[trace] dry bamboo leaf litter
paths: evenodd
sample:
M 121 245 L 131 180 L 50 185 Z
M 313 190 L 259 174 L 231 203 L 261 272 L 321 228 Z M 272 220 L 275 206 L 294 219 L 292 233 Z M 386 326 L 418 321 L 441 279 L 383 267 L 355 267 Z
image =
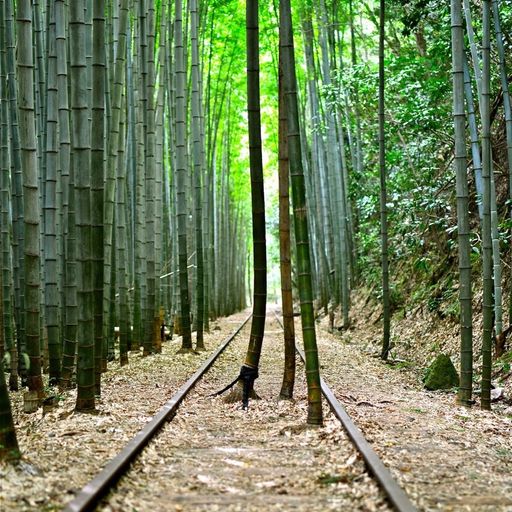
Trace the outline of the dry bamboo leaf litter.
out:
M 304 369 L 299 363 L 294 401 L 278 400 L 283 365 L 282 332 L 270 313 L 267 318 L 267 327 L 260 366 L 260 376 L 254 387 L 262 400 L 251 400 L 249 411 L 241 411 L 239 403 L 227 404 L 221 398 L 208 397 L 237 375 L 244 356 L 249 335 L 249 327 L 245 328 L 183 404 L 174 421 L 168 424 L 158 437 L 134 464 L 129 475 L 121 480 L 119 487 L 102 506 L 102 511 L 147 510 L 207 511 L 215 510 L 230 511 L 290 510 L 305 511 L 351 510 L 359 511 L 383 511 L 389 508 L 376 484 L 370 477 L 338 422 L 325 407 L 326 419 L 324 428 L 305 428 L 307 411 Z
M 422 387 L 421 372 L 408 367 L 389 367 L 373 356 L 381 336 L 379 326 L 358 317 L 351 330 L 342 334 L 328 334 L 324 321 L 319 340 L 319 349 L 323 375 L 389 469 L 420 510 L 455 512 L 463 511 L 486 512 L 512 511 L 512 417 L 503 406 L 490 413 L 482 411 L 476 406 L 470 410 L 456 405 L 454 392 L 429 392 Z M 424 344 L 434 343 L 444 337 L 445 348 L 457 344 L 450 336 L 453 331 L 430 325 L 432 337 L 427 336 L 428 326 L 418 318 L 414 328 L 408 321 L 408 329 L 401 323 L 394 332 L 395 342 L 400 346 L 400 337 L 411 340 L 424 334 Z
M 109 371 L 103 376 L 102 395 L 97 404 L 97 414 L 78 414 L 73 412 L 77 391 L 66 392 L 59 396 L 58 407 L 44 415 L 42 409 L 31 415 L 24 414 L 22 392 L 11 394 L 18 439 L 23 455 L 23 463 L 19 468 L 0 463 L 0 511 L 5 512 L 57 510 L 90 480 L 133 437 L 199 366 L 234 328 L 235 323 L 240 324 L 248 313 L 243 312 L 226 319 L 221 319 L 211 324 L 211 334 L 205 334 L 206 353 L 177 355 L 182 340 L 178 337 L 163 344 L 163 354 L 144 358 L 138 353 L 130 353 L 130 365 L 120 368 L 118 362 L 109 363 Z
M 368 349 L 379 336 L 378 327 L 363 323 L 365 329 L 356 329 L 341 336 L 318 332 L 323 375 L 360 426 L 390 469 L 421 510 L 470 511 L 512 511 L 511 452 L 511 421 L 503 409 L 497 414 L 454 407 L 452 394 L 426 392 L 422 389 L 418 374 L 408 369 L 388 368 L 370 356 Z M 106 374 L 103 396 L 97 416 L 73 415 L 74 393 L 66 394 L 55 412 L 28 416 L 20 412 L 21 392 L 15 396 L 15 411 L 20 443 L 26 454 L 24 464 L 16 470 L 0 465 L 0 510 L 56 510 L 68 497 L 61 495 L 81 488 L 124 444 L 180 385 L 200 361 L 202 356 L 174 357 L 180 342 L 164 345 L 164 356 L 144 359 L 135 356 L 130 366 Z M 183 494 L 177 496 L 174 510 L 224 510 L 246 510 L 238 501 L 239 488 L 227 482 L 219 495 L 195 492 L 193 502 Z M 294 511 L 302 506 L 309 510 L 307 496 L 269 494 L 268 489 L 278 488 L 279 479 L 262 477 L 252 503 L 255 507 Z M 220 447 L 224 455 L 224 465 L 236 470 L 254 467 L 241 456 L 241 448 Z M 275 401 L 271 413 L 257 404 L 265 422 L 278 421 L 286 402 Z M 211 332 L 216 345 L 243 315 L 218 322 L 223 330 Z M 335 420 L 329 420 L 322 431 L 337 443 L 344 437 Z M 349 480 L 338 461 L 325 464 L 325 475 L 332 474 L 341 480 Z M 296 423 L 279 428 L 280 437 L 288 439 L 298 438 Z M 240 357 L 233 357 L 231 375 L 219 374 L 218 389 L 239 370 Z M 173 481 L 177 469 L 160 457 L 162 474 Z M 361 510 L 373 510 L 379 500 L 361 498 Z M 198 472 L 197 486 L 210 482 L 208 472 Z M 262 375 L 255 386 L 261 392 L 267 361 L 262 359 Z M 302 416 L 299 425 L 306 417 L 305 402 L 294 406 Z M 303 459 L 311 453 L 307 442 L 302 441 L 305 452 L 300 452 Z M 362 464 L 347 455 L 345 465 Z M 165 498 L 153 508 L 166 511 Z M 147 373 L 139 374 L 133 364 L 145 367 Z M 342 482 L 326 484 L 328 489 L 344 484 Z M 260 446 L 258 462 L 266 455 Z M 129 490 L 126 495 L 135 500 L 135 491 Z M 230 412 L 235 418 L 242 412 L 234 410 Z M 182 363 L 189 358 L 190 370 Z M 276 393 L 281 383 L 273 383 Z M 421 322 L 417 329 L 427 330 Z M 198 433 L 205 427 L 197 424 Z M 249 451 L 248 459 L 256 457 Z

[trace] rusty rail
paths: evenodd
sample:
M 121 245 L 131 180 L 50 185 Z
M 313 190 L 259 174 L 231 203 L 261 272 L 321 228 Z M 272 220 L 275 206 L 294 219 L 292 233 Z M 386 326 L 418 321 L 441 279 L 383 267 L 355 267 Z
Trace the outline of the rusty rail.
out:
M 77 496 L 64 507 L 64 512 L 83 512 L 93 510 L 100 501 L 128 469 L 130 465 L 161 428 L 165 422 L 173 418 L 180 404 L 189 392 L 209 369 L 234 338 L 246 324 L 251 316 L 250 314 L 235 331 L 223 341 L 217 349 L 172 397 L 148 423 L 132 438 L 121 452 L 109 462 L 100 473 L 84 486 Z
M 336 398 L 332 391 L 322 378 L 321 385 L 322 392 L 330 407 L 335 416 L 338 418 L 350 439 L 363 458 L 369 471 L 375 478 L 393 506 L 399 512 L 416 512 L 417 510 L 412 503 L 407 495 L 399 485 L 377 454 L 365 438 L 363 434 L 354 423 L 343 406 Z M 296 350 L 304 363 L 305 357 L 303 352 L 296 344 Z M 281 319 L 276 315 L 279 324 L 283 327 Z

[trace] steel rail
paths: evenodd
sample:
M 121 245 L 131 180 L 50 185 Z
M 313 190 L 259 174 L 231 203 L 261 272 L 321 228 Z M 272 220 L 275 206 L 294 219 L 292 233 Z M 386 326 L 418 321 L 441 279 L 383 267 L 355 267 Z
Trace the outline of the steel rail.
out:
M 357 426 L 356 426 L 343 406 L 337 399 L 332 391 L 321 377 L 321 386 L 322 392 L 330 407 L 335 416 L 338 418 L 350 439 L 363 458 L 369 471 L 375 478 L 387 496 L 390 502 L 398 512 L 417 512 L 416 508 L 412 503 L 407 495 L 394 478 Z M 305 364 L 305 357 L 303 351 L 296 345 L 295 349 Z M 275 313 L 277 320 L 283 329 L 281 319 Z
M 126 472 L 133 461 L 161 428 L 165 422 L 173 418 L 180 404 L 189 392 L 209 369 L 234 338 L 246 324 L 252 315 L 249 315 L 237 329 L 221 343 L 217 349 L 170 399 L 160 410 L 128 443 L 119 454 L 109 461 L 100 473 L 84 486 L 77 496 L 64 507 L 64 512 L 83 512 L 93 510 L 101 499 Z

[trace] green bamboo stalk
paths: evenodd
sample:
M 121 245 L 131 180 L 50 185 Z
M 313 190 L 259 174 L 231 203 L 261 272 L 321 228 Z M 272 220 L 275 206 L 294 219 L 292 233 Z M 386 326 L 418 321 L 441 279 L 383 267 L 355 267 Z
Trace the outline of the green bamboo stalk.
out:
M 105 0 L 94 0 L 92 14 L 92 99 L 91 148 L 91 194 L 92 210 L 91 215 L 92 229 L 91 233 L 92 239 L 93 295 L 94 335 L 95 383 L 95 392 L 96 396 L 101 396 L 101 374 L 104 366 L 103 357 L 104 351 L 102 346 L 105 342 L 103 328 L 104 302 L 104 226 L 104 194 L 105 172 L 105 86 L 107 77 L 106 70 L 105 21 Z
M 129 307 L 128 289 L 127 282 L 127 239 L 126 216 L 126 206 L 125 202 L 126 190 L 125 161 L 124 157 L 125 147 L 125 135 L 124 116 L 121 116 L 121 121 L 119 125 L 119 131 L 117 169 L 117 179 L 116 194 L 117 198 L 116 215 L 116 241 L 117 251 L 116 256 L 117 278 L 117 282 L 119 293 L 119 340 L 120 362 L 121 367 L 128 364 L 128 338 L 131 327 Z
M 496 197 L 494 182 L 494 174 L 492 158 L 492 149 L 491 147 L 490 166 L 490 223 L 491 237 L 492 259 L 492 275 L 494 290 L 493 302 L 494 314 L 494 320 L 497 334 L 501 334 L 502 330 L 502 313 L 503 307 L 502 303 L 501 266 L 501 260 L 499 246 L 499 239 Z M 479 100 L 479 104 L 480 114 L 482 119 L 488 115 L 484 110 L 485 101 L 483 97 L 484 91 L 483 83 L 484 77 L 483 63 L 476 44 L 472 23 L 470 5 L 468 0 L 463 0 L 466 22 L 466 26 L 469 44 L 471 52 L 476 83 Z M 482 48 L 482 57 L 485 52 Z M 483 223 L 483 212 L 482 214 L 482 225 Z M 489 46 L 490 44 L 490 34 L 489 36 Z
M 320 95 L 318 101 L 320 105 L 321 121 L 324 125 L 325 136 L 323 135 L 325 171 L 325 194 L 328 198 L 332 227 L 332 254 L 331 267 L 333 271 L 333 299 L 336 304 L 341 304 L 344 319 L 348 313 L 343 301 L 343 275 L 345 267 L 344 253 L 341 240 L 343 227 L 337 196 L 340 191 L 338 187 L 337 178 L 339 171 L 338 159 L 335 155 L 336 151 L 335 125 L 332 109 L 323 101 Z M 319 0 L 313 5 L 318 18 L 318 42 L 320 47 L 319 60 L 319 73 L 323 87 L 330 88 L 332 83 L 331 76 L 330 57 L 327 38 L 328 22 L 325 1 Z
M 492 254 L 491 215 L 491 174 L 492 170 L 491 155 L 490 106 L 490 0 L 483 0 L 482 35 L 482 94 L 481 98 L 482 130 L 483 205 L 482 239 L 483 255 L 483 322 L 481 404 L 482 409 L 490 410 L 491 406 L 490 399 L 492 359 L 491 353 L 492 347 L 493 301 Z
M 40 261 L 39 253 L 40 243 L 39 220 L 39 205 L 37 151 L 37 143 L 35 131 L 36 121 L 34 93 L 34 73 L 32 19 L 32 6 L 30 0 L 19 0 L 17 4 L 16 18 L 17 22 L 18 47 L 17 62 L 18 71 L 17 78 L 18 87 L 19 125 L 21 156 L 21 163 L 23 174 L 24 217 L 25 234 L 24 239 L 25 301 L 25 320 L 27 351 L 30 363 L 27 382 L 29 390 L 42 393 L 43 387 L 41 371 L 40 342 Z
M 93 4 L 96 0 L 85 0 L 85 50 L 87 74 L 87 101 L 89 106 L 92 107 L 92 99 L 93 95 L 92 90 L 92 82 L 93 66 L 92 68 L 93 52 Z
M 331 203 L 334 213 L 333 220 L 334 232 L 335 280 L 336 284 L 335 291 L 335 296 L 341 300 L 343 319 L 343 326 L 349 326 L 350 293 L 349 286 L 350 281 L 349 256 L 346 217 L 346 200 L 341 177 L 343 171 L 338 154 L 338 144 L 336 132 L 335 114 L 329 106 L 324 105 L 324 114 L 327 125 L 327 145 L 326 149 L 327 163 L 327 170 L 330 182 L 335 185 L 328 188 Z M 328 38 L 329 22 L 324 0 L 320 0 L 318 9 L 321 25 L 319 32 L 319 40 L 321 51 L 321 61 L 322 79 L 324 87 L 330 87 L 332 83 L 331 76 L 331 58 L 328 46 Z
M 478 97 L 481 101 L 482 91 L 482 78 L 481 59 L 478 53 L 478 49 L 475 40 L 475 36 L 472 22 L 470 2 L 469 0 L 463 0 L 463 4 L 467 35 L 472 59 Z M 481 108 L 481 102 L 480 104 L 480 110 Z
M 20 142 L 16 69 L 16 47 L 14 29 L 13 1 L 9 0 L 4 3 L 6 26 L 7 53 L 8 95 L 9 103 L 10 125 L 11 175 L 13 199 L 13 267 L 14 293 L 14 312 L 19 354 L 26 351 L 25 308 L 25 283 L 24 256 L 25 252 L 24 243 L 24 210 L 23 187 L 22 168 Z M 19 357 L 22 381 L 26 381 L 26 370 L 23 357 Z
M 134 329 L 137 341 L 139 346 L 143 346 L 144 340 L 143 313 L 146 309 L 146 282 L 145 278 L 146 272 L 146 261 L 144 255 L 144 223 L 146 214 L 145 209 L 146 204 L 145 199 L 144 174 L 144 158 L 145 152 L 143 118 L 143 105 L 140 92 L 140 83 L 137 84 L 136 113 L 137 165 L 136 174 L 136 216 L 135 239 L 135 258 L 136 280 L 139 284 L 138 293 L 140 294 L 135 296 L 134 321 Z M 138 58 L 134 57 L 133 65 L 138 65 Z M 139 44 L 134 44 L 133 46 L 138 52 Z M 133 73 L 135 77 L 139 69 Z
M 39 0 L 33 0 L 33 41 L 35 45 L 35 52 L 34 56 L 36 65 L 35 70 L 35 97 L 37 128 L 36 136 L 38 145 L 37 149 L 38 157 L 38 166 L 40 170 L 40 176 L 41 182 L 44 182 L 46 177 L 46 138 L 47 134 L 45 124 L 47 116 L 46 114 L 47 102 L 46 93 L 47 89 L 46 74 L 46 66 L 44 60 L 48 55 L 43 39 L 43 25 Z M 44 204 L 44 188 L 41 184 L 40 189 L 40 194 L 41 204 Z
M 482 219 L 483 212 L 482 207 L 482 167 L 478 129 L 471 83 L 471 79 L 467 57 L 464 51 L 464 60 L 463 64 L 464 68 L 464 91 L 466 99 L 470 134 L 474 173 L 475 177 L 475 182 L 480 220 Z
M 209 196 L 207 188 L 208 181 L 207 158 L 205 128 L 205 114 L 203 104 L 203 86 L 202 73 L 199 73 L 200 118 L 201 161 L 203 171 L 202 176 L 203 181 L 202 188 L 202 194 L 203 202 L 201 206 L 202 210 L 202 224 L 203 240 L 202 245 L 203 251 L 203 312 L 204 330 L 209 333 L 209 276 L 210 272 L 209 267 L 209 221 L 208 216 L 209 200 Z M 203 27 L 203 34 L 206 32 Z
M 464 65 L 465 59 L 463 26 L 461 4 L 461 0 L 451 0 L 452 61 L 453 79 L 453 109 L 455 146 L 454 157 L 454 164 L 456 176 L 459 267 L 459 280 L 460 324 L 461 329 L 460 342 L 461 365 L 460 378 L 460 384 L 458 392 L 458 400 L 462 405 L 470 406 L 472 394 L 472 374 L 473 370 L 472 355 L 472 296 L 471 283 L 470 240 L 468 198 L 467 163 L 465 130 L 466 118 L 464 108 Z M 479 148 L 475 149 L 479 159 Z M 467 106 L 471 106 L 470 100 Z
M 143 75 L 142 87 L 147 87 L 146 97 L 147 115 L 145 123 L 146 127 L 145 182 L 146 192 L 145 245 L 145 253 L 147 272 L 146 276 L 147 290 L 146 337 L 143 351 L 146 355 L 155 351 L 154 346 L 159 346 L 160 330 L 158 326 L 159 314 L 157 304 L 156 262 L 155 241 L 156 232 L 155 219 L 155 183 L 156 179 L 155 156 L 155 103 L 154 99 L 155 81 L 155 16 L 154 3 L 150 1 L 147 10 L 147 15 L 145 19 L 147 39 L 141 46 L 143 65 L 142 69 Z M 144 75 L 145 67 L 147 72 L 147 82 L 144 81 Z M 144 35 L 141 31 L 141 40 Z
M 506 63 L 504 43 L 499 11 L 500 9 L 500 4 L 499 0 L 492 0 L 492 12 L 493 16 L 496 41 L 496 45 L 499 61 L 500 80 L 503 93 L 503 100 L 505 121 L 507 148 L 507 159 L 509 175 L 509 195 L 512 199 L 512 109 L 510 95 L 509 82 Z
M 18 389 L 17 357 L 16 342 L 13 329 L 13 305 L 11 300 L 13 284 L 12 276 L 11 233 L 12 219 L 10 213 L 12 206 L 11 196 L 9 147 L 8 142 L 9 127 L 8 102 L 8 94 L 6 78 L 6 45 L 4 0 L 0 4 L 0 96 L 1 100 L 0 111 L 0 183 L 1 189 L 0 193 L 1 213 L 0 221 L 1 229 L 1 241 L 2 265 L 1 273 L 2 285 L 2 334 L 5 345 L 5 351 L 11 355 L 9 386 L 13 391 Z
M 175 157 L 174 128 L 175 124 L 173 104 L 174 77 L 173 66 L 173 47 L 172 43 L 173 33 L 172 2 L 169 2 L 166 17 L 166 32 L 164 77 L 165 91 L 164 115 L 167 120 L 164 129 L 167 160 L 166 158 L 164 183 L 167 211 L 164 215 L 166 219 L 167 226 L 165 230 L 167 238 L 165 251 L 167 272 L 169 275 L 164 279 L 167 285 L 166 294 L 168 318 L 167 323 L 169 327 L 171 340 L 174 334 L 174 323 L 176 316 L 176 307 L 174 296 L 178 287 L 174 285 L 177 275 L 174 247 L 176 233 L 175 229 L 176 217 L 175 207 L 174 178 Z
M 3 284 L 2 285 L 3 277 L 1 271 L 0 273 L 0 356 L 2 359 L 5 357 L 5 353 L 10 349 L 7 346 L 5 339 L 4 320 L 4 313 Z M 3 252 L 2 245 L 2 239 L 0 236 L 0 251 Z
M 503 93 L 503 102 L 506 133 L 507 157 L 509 180 L 509 198 L 512 199 L 512 109 L 510 96 L 509 83 L 506 64 L 502 30 L 501 26 L 499 10 L 499 0 L 492 0 L 492 10 L 494 22 L 494 26 L 499 64 L 501 86 Z M 509 299 L 509 323 L 512 323 L 512 300 Z M 497 317 L 495 326 L 496 332 L 496 336 L 500 334 L 499 328 L 502 327 L 499 323 Z M 496 305 L 502 303 L 495 299 Z M 512 206 L 509 213 L 512 217 Z M 497 281 L 496 275 L 494 280 Z M 497 282 L 501 283 L 501 280 Z
M 282 313 L 283 321 L 285 358 L 283 380 L 279 397 L 286 399 L 292 399 L 295 379 L 295 334 L 293 310 L 291 261 L 290 218 L 289 179 L 289 166 L 287 136 L 288 132 L 287 125 L 286 98 L 284 92 L 282 62 L 282 49 L 280 45 L 279 96 L 279 205 L 279 235 Z
M 138 28 L 137 37 L 138 43 L 137 47 L 138 51 L 138 70 L 140 74 L 138 88 L 141 121 L 142 137 L 140 148 L 140 165 L 143 173 L 142 178 L 145 192 L 144 199 L 145 203 L 144 207 L 146 211 L 150 202 L 147 196 L 148 190 L 147 172 L 148 172 L 147 166 L 149 162 L 147 145 L 148 143 L 148 57 L 147 24 L 146 20 L 147 12 L 146 0 L 138 0 Z M 147 210 L 143 221 L 144 227 L 142 243 L 145 266 L 144 281 L 145 299 L 143 303 L 141 322 L 141 334 L 143 334 L 141 341 L 143 348 L 143 354 L 148 355 L 153 352 L 152 324 L 149 319 L 153 316 L 149 308 L 149 289 L 147 251 L 149 248 L 146 232 Z
M 356 81 L 354 91 L 354 109 L 356 128 L 356 148 L 355 152 L 356 162 L 355 169 L 359 177 L 364 171 L 364 159 L 362 147 L 362 137 L 361 118 L 359 108 L 359 89 Z M 351 59 L 353 68 L 357 65 L 357 53 L 356 48 L 357 46 L 355 34 L 354 21 L 353 0 L 349 0 L 349 11 L 351 42 Z
M 167 289 L 168 280 L 164 281 L 159 277 L 164 273 L 165 262 L 164 258 L 165 224 L 169 218 L 164 219 L 165 212 L 164 199 L 166 188 L 164 184 L 166 168 L 164 162 L 166 155 L 164 148 L 165 140 L 164 132 L 166 91 L 165 80 L 166 73 L 167 15 L 167 1 L 162 1 L 160 8 L 159 16 L 158 51 L 158 88 L 155 114 L 156 118 L 156 126 L 155 143 L 156 147 L 155 160 L 155 275 L 156 312 L 159 316 L 160 310 L 163 310 L 165 324 Z M 155 351 L 162 352 L 160 329 L 155 332 Z
M 380 179 L 380 211 L 381 245 L 382 285 L 383 317 L 383 338 L 381 356 L 383 360 L 387 359 L 390 347 L 390 327 L 391 319 L 390 302 L 389 279 L 388 246 L 387 196 L 386 184 L 385 137 L 385 70 L 384 66 L 385 44 L 385 0 L 380 0 L 379 59 L 379 157 Z
M 192 350 L 192 343 L 190 321 L 190 304 L 188 282 L 187 221 L 186 190 L 187 171 L 186 156 L 186 128 L 185 79 L 185 72 L 183 24 L 182 13 L 183 9 L 181 0 L 175 0 L 175 27 L 174 32 L 175 46 L 176 114 L 175 118 L 176 148 L 177 209 L 178 231 L 180 303 L 181 309 L 180 316 L 182 343 L 181 351 L 186 352 Z
M 115 193 L 117 161 L 118 155 L 119 129 L 121 114 L 121 98 L 125 80 L 125 67 L 127 36 L 129 17 L 128 0 L 122 0 L 120 7 L 118 42 L 115 53 L 115 68 L 113 74 L 113 81 L 111 93 L 111 115 L 108 139 L 106 175 L 104 198 L 103 239 L 104 243 L 103 254 L 104 265 L 103 282 L 103 332 L 104 342 L 107 346 L 107 351 L 112 351 L 108 347 L 112 347 L 114 334 L 113 329 L 113 320 L 110 313 L 112 308 L 111 295 L 113 269 L 111 265 L 113 241 L 113 228 Z
M 249 344 L 241 374 L 245 371 L 249 376 L 244 387 L 244 407 L 247 407 L 249 397 L 252 391 L 255 378 L 257 378 L 265 325 L 267 290 L 267 273 L 264 190 L 261 132 L 260 95 L 259 38 L 259 0 L 247 0 L 246 5 L 247 78 L 247 99 L 251 189 L 254 279 L 253 296 L 253 312 Z
M 133 211 L 133 250 L 134 266 L 133 284 L 134 288 L 133 295 L 133 329 L 134 345 L 133 349 L 140 347 L 142 338 L 141 317 L 142 296 L 141 295 L 141 276 L 143 265 L 142 243 L 143 229 L 142 225 L 143 213 L 143 194 L 141 178 L 141 172 L 139 172 L 139 162 L 138 132 L 139 130 L 137 100 L 136 99 L 136 87 L 133 68 L 134 64 L 131 52 L 128 52 L 127 72 L 128 72 L 127 78 L 128 84 L 127 95 L 130 129 L 130 142 L 132 158 L 133 186 L 133 202 L 134 206 Z M 132 46 L 131 28 L 129 27 L 129 46 Z M 138 45 L 133 45 L 136 50 Z
M 331 182 L 335 185 L 328 188 L 332 194 L 332 200 L 336 213 L 335 224 L 337 231 L 336 237 L 339 245 L 339 266 L 338 273 L 343 320 L 343 327 L 348 328 L 349 324 L 351 271 L 350 264 L 351 243 L 349 233 L 349 223 L 348 202 L 346 188 L 346 167 L 344 150 L 341 146 L 342 136 L 338 135 L 342 126 L 337 126 L 336 113 L 332 107 L 325 105 L 328 128 L 327 138 L 328 142 L 327 150 L 328 162 L 331 157 L 329 168 L 331 172 Z M 331 29 L 332 25 L 329 21 L 324 0 L 320 0 L 322 25 L 320 32 L 320 43 L 322 51 L 323 84 L 331 87 L 332 83 L 331 75 L 332 71 L 331 61 L 336 61 L 334 48 L 332 42 Z
M 73 163 L 75 174 L 77 245 L 80 249 L 77 253 L 78 338 L 77 391 L 76 411 L 86 411 L 95 410 L 95 372 L 92 255 L 91 181 L 91 133 L 89 121 L 88 84 L 89 84 L 86 54 L 86 45 L 85 0 L 73 0 L 70 5 L 69 35 L 70 39 L 71 99 L 73 135 L 72 139 Z
M 77 338 L 78 326 L 78 309 L 77 272 L 77 234 L 75 204 L 75 171 L 71 167 L 69 176 L 68 191 L 67 221 L 68 227 L 65 242 L 65 282 L 64 286 L 65 304 L 65 322 L 62 367 L 60 388 L 65 389 L 71 387 L 71 380 L 76 363 Z
M 61 222 L 64 239 L 64 250 L 65 254 L 64 271 L 63 302 L 65 306 L 64 317 L 64 335 L 62 369 L 60 387 L 64 389 L 70 387 L 72 374 L 75 367 L 76 341 L 78 321 L 77 286 L 76 275 L 77 271 L 76 254 L 76 239 L 74 170 L 71 166 L 71 151 L 70 110 L 68 92 L 68 53 L 67 24 L 67 7 L 64 0 L 56 0 L 55 5 L 57 65 L 59 117 L 59 159 L 61 175 L 62 199 L 62 217 Z
M 320 267 L 321 299 L 322 304 L 326 309 L 330 297 L 334 300 L 335 291 L 334 274 L 334 241 L 332 229 L 333 223 L 332 218 L 333 212 L 330 206 L 330 198 L 327 192 L 327 174 L 325 158 L 325 151 L 320 123 L 321 119 L 313 46 L 313 27 L 310 9 L 304 9 L 302 16 L 302 29 L 305 51 L 305 57 L 308 76 L 308 91 L 310 115 L 312 122 L 312 165 L 318 171 L 314 173 L 317 210 L 316 214 L 318 218 L 318 244 L 315 251 L 319 254 Z
M 59 299 L 57 279 L 58 275 L 57 242 L 57 173 L 59 152 L 58 139 L 58 94 L 57 61 L 55 30 L 55 16 L 53 4 L 49 13 L 48 54 L 47 99 L 46 138 L 46 178 L 43 183 L 44 187 L 44 203 L 43 207 L 44 219 L 44 280 L 45 322 L 48 338 L 49 360 L 49 385 L 55 385 L 59 382 L 61 372 L 62 342 L 60 338 L 59 307 Z
M 196 325 L 196 350 L 205 350 L 203 333 L 204 325 L 204 272 L 202 218 L 202 177 L 204 173 L 203 164 L 203 140 L 201 136 L 201 121 L 202 113 L 200 93 L 200 69 L 198 35 L 199 14 L 196 0 L 190 0 L 189 5 L 191 19 L 192 87 L 192 124 L 194 183 L 195 220 L 196 280 L 196 297 L 197 301 L 195 321 Z
M 302 159 L 297 94 L 297 83 L 295 65 L 292 18 L 290 0 L 280 0 L 280 27 L 281 47 L 283 54 L 283 73 L 284 93 L 287 100 L 286 104 L 288 125 L 288 143 L 294 217 L 298 280 L 303 337 L 306 360 L 306 375 L 308 391 L 308 414 L 307 423 L 314 425 L 319 425 L 323 424 L 322 400 L 315 326 L 309 245 L 308 213 L 305 194 L 305 184 Z
M 115 326 L 118 325 L 118 313 L 116 305 L 117 269 L 116 263 L 117 259 L 117 255 L 115 250 L 112 250 L 110 262 L 112 271 L 110 288 L 108 292 L 110 298 L 107 319 L 108 322 L 107 329 L 109 333 L 115 333 Z M 111 362 L 115 360 L 115 339 L 113 334 L 111 337 L 106 340 L 106 356 L 107 362 Z M 116 233 L 117 213 L 114 211 L 113 222 L 112 245 L 115 249 L 117 237 Z

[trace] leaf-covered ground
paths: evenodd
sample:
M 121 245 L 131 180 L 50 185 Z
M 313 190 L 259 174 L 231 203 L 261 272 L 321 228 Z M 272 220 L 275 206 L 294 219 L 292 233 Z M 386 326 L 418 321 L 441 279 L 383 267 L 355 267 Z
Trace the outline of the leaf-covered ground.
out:
M 16 468 L 0 464 L 0 511 L 22 511 L 57 510 L 91 479 L 147 422 L 178 389 L 228 334 L 234 331 L 246 316 L 245 312 L 213 323 L 211 333 L 204 336 L 208 351 L 197 354 L 175 355 L 180 347 L 180 338 L 164 343 L 162 355 L 144 358 L 138 353 L 130 355 L 130 365 L 121 368 L 114 362 L 103 378 L 102 396 L 97 406 L 97 415 L 73 413 L 76 391 L 67 392 L 59 396 L 58 408 L 44 415 L 42 409 L 31 415 L 23 414 L 22 392 L 13 394 L 13 405 L 18 438 L 24 462 Z
M 327 411 L 324 428 L 305 429 L 306 411 L 303 367 L 299 365 L 295 401 L 278 401 L 282 368 L 282 332 L 269 311 L 259 378 L 255 386 L 262 400 L 252 401 L 249 412 L 241 411 L 238 404 L 227 404 L 220 398 L 207 397 L 237 376 L 249 336 L 247 327 L 181 407 L 175 420 L 168 424 L 121 483 L 117 492 L 101 505 L 104 511 L 149 510 L 193 511 L 198 510 L 388 510 L 388 506 L 336 421 Z M 401 364 L 391 368 L 372 356 L 371 349 L 380 338 L 378 324 L 357 324 L 345 334 L 329 334 L 322 323 L 317 330 L 323 376 L 387 465 L 420 510 L 469 511 L 512 511 L 512 419 L 504 406 L 491 413 L 455 406 L 453 393 L 424 391 L 421 382 L 421 373 Z M 74 393 L 65 394 L 54 411 L 25 416 L 21 411 L 21 393 L 15 395 L 14 404 L 19 438 L 25 461 L 18 469 L 0 464 L 0 510 L 58 510 L 134 435 L 210 353 L 176 356 L 179 340 L 164 344 L 164 355 L 146 358 L 135 355 L 129 367 L 114 367 L 106 375 L 98 415 L 73 414 Z M 205 341 L 210 352 L 245 318 L 243 313 L 220 321 Z M 426 330 L 420 322 L 415 329 Z
M 325 408 L 326 416 L 325 426 L 321 428 L 305 428 L 307 408 L 304 369 L 300 364 L 294 401 L 284 401 L 277 398 L 281 384 L 282 366 L 282 332 L 271 312 L 267 319 L 260 375 L 255 387 L 262 400 L 252 400 L 248 411 L 241 410 L 240 403 L 228 404 L 221 398 L 208 397 L 237 376 L 247 344 L 250 326 L 245 329 L 185 402 L 175 420 L 167 425 L 157 439 L 135 464 L 132 470 L 102 507 L 103 511 L 146 510 L 208 511 L 228 511 L 295 510 L 315 512 L 341 510 L 390 510 L 375 482 L 370 478 L 355 450 L 342 431 L 339 423 Z
M 456 405 L 456 391 L 429 392 L 424 389 L 422 383 L 423 370 L 440 351 L 448 353 L 456 363 L 459 339 L 457 327 L 447 322 L 433 322 L 433 317 L 426 315 L 412 315 L 399 322 L 394 320 L 392 329 L 395 354 L 402 358 L 410 356 L 411 360 L 387 365 L 374 356 L 380 352 L 381 334 L 379 312 L 370 310 L 365 316 L 365 303 L 361 298 L 353 306 L 354 323 L 348 332 L 328 334 L 326 318 L 322 323 L 324 327 L 319 343 L 324 377 L 389 468 L 420 510 L 427 510 L 491 512 L 512 511 L 512 395 L 506 390 L 505 398 L 493 403 L 493 412 L 483 412 L 477 404 L 470 409 Z M 478 343 L 475 343 L 476 367 L 478 372 Z

